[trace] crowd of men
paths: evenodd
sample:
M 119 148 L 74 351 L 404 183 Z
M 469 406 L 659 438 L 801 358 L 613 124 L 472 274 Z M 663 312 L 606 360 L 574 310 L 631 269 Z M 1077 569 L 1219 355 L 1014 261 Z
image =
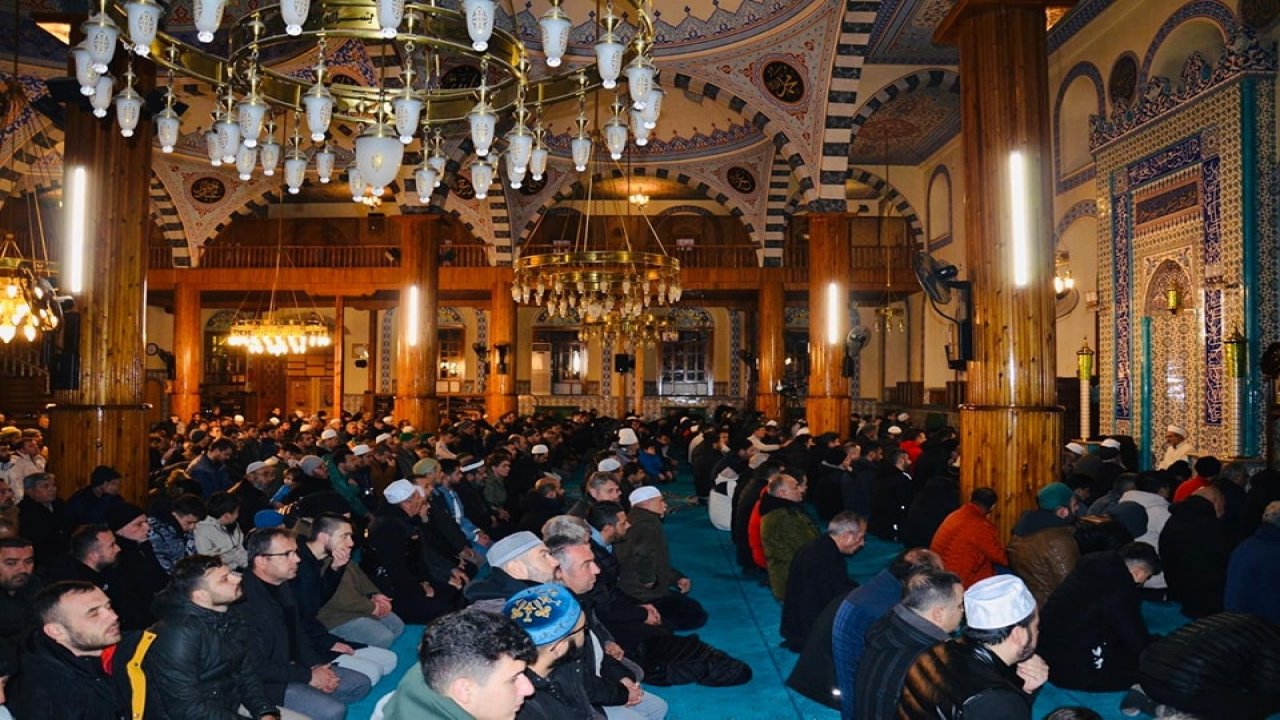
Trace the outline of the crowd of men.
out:
M 1157 470 L 1140 473 L 1128 439 L 1105 438 L 1094 451 L 1073 442 L 1063 450 L 1063 475 L 1038 481 L 1037 508 L 1020 517 L 1006 545 L 990 519 L 999 499 L 990 488 L 977 488 L 961 503 L 957 473 L 960 448 L 954 429 L 914 427 L 907 413 L 855 419 L 848 438 L 722 408 L 712 417 L 614 420 L 583 412 L 555 417 L 454 418 L 432 434 L 383 418 L 272 413 L 260 424 L 221 414 L 170 419 L 152 429 L 150 477 L 134 479 L 103 465 L 61 500 L 39 428 L 0 427 L 0 677 L 11 678 L 5 707 L 24 718 L 341 718 L 397 665 L 390 646 L 409 624 L 426 624 L 417 665 L 381 703 L 375 717 L 662 719 L 667 703 L 641 685 L 747 683 L 751 668 L 689 634 L 709 621 L 688 577 L 673 566 L 662 518 L 672 510 L 662 489 L 687 461 L 699 504 L 709 505 L 712 522 L 730 532 L 742 572 L 759 579 L 782 605 L 781 639 L 800 656 L 788 685 L 852 718 L 1029 717 L 1035 692 L 1044 683 L 1087 691 L 1128 690 L 1126 712 L 1169 708 L 1219 717 L 1250 717 L 1280 708 L 1280 474 L 1195 456 L 1182 429 L 1171 425 Z M 860 586 L 848 577 L 846 559 L 862 548 L 869 534 L 906 547 L 885 570 Z M 1174 600 L 1195 622 L 1162 640 L 1148 633 L 1140 608 L 1143 599 Z M 121 498 L 123 484 L 149 488 L 142 506 Z M 1208 634 L 1218 663 L 1194 662 Z M 566 501 L 569 478 L 580 478 L 580 500 Z

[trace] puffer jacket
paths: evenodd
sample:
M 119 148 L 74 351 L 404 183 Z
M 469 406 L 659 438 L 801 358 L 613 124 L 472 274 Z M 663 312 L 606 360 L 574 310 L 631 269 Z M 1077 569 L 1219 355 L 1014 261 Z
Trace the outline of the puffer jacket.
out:
M 801 503 L 766 495 L 761 502 L 761 536 L 763 549 L 766 557 L 770 586 L 775 599 L 782 601 L 785 597 L 790 569 L 792 561 L 801 548 L 818 537 L 819 531 L 814 522 L 810 519 Z
M 979 581 L 995 574 L 994 564 L 1009 565 L 1005 549 L 999 540 L 996 527 L 977 504 L 967 503 L 949 515 L 934 535 L 931 547 L 941 558 L 946 569 L 958 575 L 966 588 Z
M 1280 710 L 1280 628 L 1256 616 L 1236 613 L 1219 613 L 1191 622 L 1152 644 L 1142 653 L 1139 665 L 1139 680 L 1144 690 L 1153 700 L 1199 716 L 1235 720 L 1259 720 Z
M 1007 553 L 1012 571 L 1023 579 L 1036 601 L 1041 608 L 1052 593 L 1070 573 L 1079 559 L 1079 549 L 1074 537 L 1074 526 L 1070 520 L 1059 518 L 1052 510 L 1033 510 L 1025 512 L 1013 529 Z
M 186 599 L 165 592 L 157 599 L 156 610 L 160 620 L 150 629 L 157 637 L 141 663 L 148 680 L 147 718 L 219 720 L 234 720 L 241 717 L 237 710 L 242 704 L 254 718 L 278 713 L 277 707 L 268 699 L 259 676 L 259 657 L 250 649 L 249 628 L 235 611 L 221 613 L 197 606 Z
M 898 720 L 1030 720 L 1033 697 L 1022 691 L 1022 682 L 1014 668 L 1007 665 L 985 646 L 962 639 L 938 644 L 922 653 L 907 672 L 897 714 Z

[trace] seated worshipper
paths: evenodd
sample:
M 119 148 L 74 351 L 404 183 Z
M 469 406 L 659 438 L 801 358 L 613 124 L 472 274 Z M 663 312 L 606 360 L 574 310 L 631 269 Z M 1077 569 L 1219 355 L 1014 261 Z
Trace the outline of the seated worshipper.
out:
M 107 510 L 115 504 L 121 502 L 120 492 L 122 475 L 112 467 L 100 465 L 91 472 L 89 485 L 79 490 L 68 499 L 67 509 L 76 525 L 93 524 L 105 523 Z
M 275 462 L 255 461 L 247 466 L 244 478 L 233 486 L 228 492 L 239 499 L 239 524 L 243 533 L 253 529 L 253 517 L 258 511 L 272 508 L 271 498 L 269 492 L 276 481 Z
M 1053 482 L 1044 487 L 1036 494 L 1038 509 L 1025 511 L 1013 528 L 1007 554 L 1012 571 L 1023 579 L 1040 607 L 1073 569 L 1079 558 L 1079 552 L 1075 537 L 1075 513 L 1077 500 L 1071 489 L 1065 483 Z
M 1222 504 L 1220 491 L 1213 487 L 1204 487 L 1189 498 L 1171 506 L 1169 519 L 1161 534 L 1159 543 L 1169 599 L 1182 604 L 1182 614 L 1193 619 L 1222 611 L 1227 569 L 1230 557 L 1225 529 L 1220 522 Z
M 184 494 L 151 516 L 151 525 L 149 539 L 157 559 L 166 572 L 170 572 L 174 563 L 179 559 L 195 552 L 193 531 L 198 522 L 207 515 L 205 504 L 201 498 L 191 494 Z
M 961 506 L 959 484 L 956 478 L 948 476 L 936 476 L 925 480 L 921 489 L 915 494 L 907 511 L 900 534 L 900 542 L 907 547 L 929 547 L 938 528 L 949 515 Z
M 1138 658 L 1150 640 L 1141 611 L 1140 585 L 1161 567 L 1155 549 L 1144 543 L 1132 542 L 1115 552 L 1094 553 L 1083 556 L 1068 578 L 1056 589 L 1042 609 L 1039 651 L 1049 664 L 1052 682 L 1058 687 L 1093 692 L 1126 690 L 1137 681 Z
M 999 539 L 998 531 L 990 518 L 997 501 L 995 491 L 986 487 L 973 489 L 968 503 L 949 515 L 937 531 L 930 548 L 941 557 L 946 569 L 959 575 L 967 588 L 979 581 L 995 574 L 995 565 L 1008 566 L 1009 562 L 1005 550 Z
M 828 524 L 827 532 L 802 547 L 792 560 L 782 607 L 780 632 L 788 649 L 799 653 L 803 648 L 814 621 L 832 600 L 845 595 L 857 587 L 857 583 L 848 577 L 846 558 L 854 554 L 864 545 L 866 533 L 866 521 L 852 512 L 838 513 Z
M 521 517 L 516 526 L 521 530 L 536 533 L 548 519 L 564 513 L 563 505 L 564 491 L 560 477 L 549 472 L 535 482 L 534 487 L 521 501 Z
M 317 720 L 345 720 L 348 705 L 366 696 L 372 685 L 370 678 L 358 671 L 331 665 L 315 650 L 299 615 L 295 596 L 289 582 L 296 576 L 300 559 L 295 534 L 287 528 L 256 528 L 246 539 L 249 571 L 243 577 L 243 601 L 236 607 L 249 626 L 251 651 L 259 660 L 258 673 L 270 702 Z
M 1139 660 L 1139 682 L 1146 695 L 1169 710 L 1175 710 L 1189 715 L 1159 715 L 1163 717 L 1187 717 L 1249 720 L 1265 718 L 1280 711 L 1280 627 L 1254 615 L 1234 613 L 1220 613 L 1196 620 L 1151 643 Z
M 1213 484 L 1222 469 L 1222 463 L 1214 456 L 1204 456 L 1196 460 L 1193 466 L 1195 474 L 1187 480 L 1176 486 L 1173 497 L 1173 503 L 1183 502 L 1201 488 Z
M 1230 558 L 1225 589 L 1224 606 L 1228 612 L 1252 613 L 1280 626 L 1280 500 L 1267 505 L 1256 533 L 1237 546 Z
M 23 478 L 25 493 L 19 504 L 19 526 L 23 536 L 34 545 L 37 563 L 45 567 L 66 556 L 69 549 L 69 538 L 75 524 L 64 502 L 57 498 L 57 489 L 55 475 L 38 471 Z
M 876 536 L 891 542 L 897 542 L 899 537 L 914 490 L 914 482 L 909 471 L 910 457 L 904 450 L 896 449 L 886 453 L 883 465 L 875 476 L 872 486 L 870 532 Z
M 593 592 L 594 610 L 618 643 L 629 655 L 638 656 L 645 640 L 651 637 L 669 635 L 671 630 L 663 625 L 661 613 L 651 604 L 642 604 L 627 596 L 618 586 L 621 570 L 615 551 L 617 545 L 626 541 L 631 525 L 626 512 L 618 503 L 600 503 L 593 506 L 588 519 L 591 530 L 590 545 L 600 572 Z
M 428 507 L 423 490 L 402 478 L 389 485 L 383 492 L 385 503 L 374 512 L 368 531 L 368 545 L 362 556 L 363 569 L 384 594 L 390 596 L 399 616 L 409 623 L 426 623 L 456 608 L 459 602 L 459 593 L 466 581 L 466 574 L 459 565 L 442 555 L 423 538 L 426 528 L 421 519 L 428 518 L 426 525 L 434 524 L 435 518 L 426 515 Z
M 32 605 L 33 618 L 38 625 L 27 640 L 21 660 L 23 669 L 9 693 L 7 705 L 15 718 L 47 720 L 116 720 L 129 716 L 131 690 L 125 664 L 136 659 L 137 636 L 123 644 L 119 622 L 105 593 L 90 583 L 79 581 L 62 581 L 45 587 L 34 597 Z
M 877 621 L 889 613 L 893 606 L 900 601 L 905 584 L 912 575 L 927 569 L 942 570 L 941 560 L 936 553 L 924 548 L 914 548 L 903 552 L 886 568 L 846 596 L 838 604 L 832 620 L 829 642 L 823 647 L 814 648 L 826 633 L 818 633 L 820 626 L 816 623 L 795 670 L 787 684 L 813 698 L 837 696 L 843 719 L 854 718 L 855 680 L 865 648 L 867 630 Z M 822 651 L 831 653 L 830 661 L 824 662 Z
M 594 504 L 605 503 L 620 503 L 621 495 L 620 487 L 612 473 L 596 471 L 588 476 L 585 484 L 583 496 L 568 510 L 567 514 L 585 518 L 589 517 L 591 508 Z
M 358 642 L 349 642 L 329 632 L 318 617 L 321 606 L 333 596 L 350 561 L 354 543 L 351 519 L 342 515 L 327 513 L 314 518 L 310 526 L 310 539 L 297 544 L 299 559 L 296 576 L 288 582 L 295 598 L 299 619 L 316 653 L 339 666 L 361 672 L 374 684 L 396 668 L 396 655 L 381 647 L 368 647 Z
M 427 718 L 446 720 L 512 720 L 534 690 L 524 671 L 528 663 L 536 661 L 537 650 L 526 631 L 509 618 L 499 614 L 469 608 L 438 618 L 427 625 L 418 648 L 418 666 L 405 673 L 395 691 L 385 702 L 383 720 L 420 720 Z
M 1194 447 L 1190 441 L 1186 430 L 1178 425 L 1170 425 L 1166 427 L 1164 453 L 1156 466 L 1156 470 L 1164 470 L 1169 468 L 1174 464 L 1181 461 L 1189 462 L 1191 456 L 1195 454 Z
M 907 671 L 919 655 L 936 644 L 944 642 L 958 629 L 964 616 L 964 589 L 958 577 L 952 573 L 938 570 L 926 570 L 909 577 L 906 582 L 902 600 L 868 630 L 865 649 L 859 666 L 855 683 L 855 716 L 863 718 L 894 718 Z
M 44 585 L 34 573 L 35 568 L 34 551 L 31 541 L 18 537 L 0 539 L 0 639 L 12 649 L 26 636 L 30 626 L 32 599 Z
M 1035 654 L 1040 619 L 1032 596 L 1021 579 L 1011 575 L 1000 575 L 977 582 L 966 591 L 964 597 L 966 624 L 962 638 L 935 645 L 919 655 L 907 672 L 896 715 L 902 720 L 935 720 L 941 717 L 990 718 L 1004 720 L 1030 720 L 1034 692 L 1048 680 L 1049 669 L 1044 660 Z
M 506 508 L 510 502 L 507 487 L 514 463 L 512 456 L 502 452 L 495 452 L 489 456 L 480 470 L 474 471 L 479 481 L 477 485 L 482 488 L 483 499 L 492 518 L 491 526 L 500 523 L 504 524 L 512 520 Z M 482 471 L 487 468 L 487 473 Z
M 1156 548 L 1159 554 L 1159 537 L 1169 518 L 1169 488 L 1163 473 L 1153 472 L 1144 472 L 1139 474 L 1135 480 L 1135 487 L 1121 496 L 1120 501 L 1134 503 L 1142 506 L 1146 512 L 1147 522 L 1145 532 L 1135 537 L 1136 541 L 1144 542 Z M 1151 577 L 1144 585 L 1144 589 L 1158 593 L 1162 600 L 1167 584 L 1162 571 Z
M 1123 472 L 1116 477 L 1114 484 L 1109 491 L 1092 503 L 1084 514 L 1093 515 L 1103 515 L 1108 513 L 1115 505 L 1119 503 L 1122 496 L 1136 487 L 1137 473 Z
M 580 665 L 567 661 L 583 643 L 582 634 L 586 627 L 586 618 L 578 603 L 566 589 L 553 584 L 541 584 L 522 590 L 511 598 L 503 608 L 503 614 L 511 619 L 526 632 L 537 649 L 537 657 L 525 668 L 524 675 L 535 691 L 527 698 L 516 716 L 517 720 L 559 720 L 563 718 L 590 720 L 604 720 L 604 713 L 590 706 Z
M 116 563 L 105 571 L 107 579 L 106 590 L 118 615 L 123 629 L 127 631 L 146 629 L 155 619 L 151 610 L 152 600 L 169 582 L 168 574 L 158 561 L 150 542 L 150 520 L 140 507 L 127 503 L 119 503 L 108 512 L 108 527 L 114 532 L 119 551 Z
M 366 489 L 357 476 L 363 464 L 362 456 L 369 452 L 368 446 L 361 445 L 365 452 L 359 454 L 353 449 L 339 446 L 323 459 L 332 489 L 342 495 L 350 507 L 350 511 L 358 518 L 368 517 L 369 510 L 366 504 Z
M 775 477 L 768 486 L 767 493 L 761 500 L 761 539 L 767 562 L 770 588 L 776 600 L 783 601 L 786 595 L 788 576 L 792 561 L 799 550 L 819 536 L 818 527 L 808 515 L 803 504 L 805 485 L 789 474 L 784 473 Z
M 175 563 L 172 582 L 156 599 L 158 621 L 148 630 L 155 637 L 140 665 L 147 679 L 147 717 L 174 718 L 235 718 L 239 708 L 244 708 L 252 718 L 280 718 L 280 709 L 269 699 L 260 676 L 260 658 L 253 652 L 249 626 L 241 614 L 231 609 L 242 596 L 242 577 L 215 557 L 194 554 Z
M 0 520 L 12 527 L 15 535 L 18 526 L 19 512 L 18 502 L 12 487 L 8 481 L 0 479 Z M 19 481 L 18 486 L 22 486 Z M 1 443 L 0 447 L 4 447 Z
M 227 438 L 220 438 L 210 443 L 206 450 L 193 459 L 186 469 L 186 475 L 194 482 L 199 484 L 202 497 L 207 497 L 218 491 L 226 491 L 231 485 L 229 478 L 227 464 L 235 453 L 235 442 Z M 192 433 L 193 442 L 196 436 Z
M 490 567 L 488 574 L 469 583 L 463 588 L 463 595 L 468 603 L 485 610 L 498 609 L 517 592 L 534 585 L 554 582 L 559 564 L 549 553 L 545 545 L 533 532 L 518 531 L 494 543 L 489 549 L 486 558 Z
M 667 505 L 661 491 L 651 486 L 637 488 L 630 495 L 631 510 L 628 515 L 631 526 L 626 541 L 615 548 L 621 567 L 619 588 L 639 603 L 653 604 L 669 627 L 679 631 L 692 630 L 703 626 L 707 620 L 707 613 L 699 603 L 688 595 L 692 587 L 691 580 L 670 565 L 668 541 L 662 528 L 662 517 L 667 513 Z
M 206 505 L 207 516 L 197 523 L 193 532 L 195 554 L 218 556 L 224 563 L 237 572 L 245 568 L 247 559 L 244 547 L 244 534 L 239 525 L 240 501 L 237 496 L 228 492 L 218 492 L 211 495 Z
M 468 542 L 477 553 L 483 553 L 492 542 L 485 528 L 491 525 L 492 519 L 489 515 L 488 509 L 477 489 L 465 479 L 466 474 L 474 473 L 484 467 L 484 460 L 475 460 L 466 455 L 460 460 L 440 460 L 440 482 L 434 486 L 433 493 L 439 500 L 441 506 L 463 532 Z M 463 465 L 461 460 L 466 460 L 467 464 Z M 464 498 L 472 498 L 468 503 Z
M 42 570 L 42 575 L 47 582 L 75 580 L 90 583 L 108 592 L 110 584 L 104 573 L 117 563 L 120 549 L 111 530 L 106 525 L 82 525 L 72 534 L 70 555 L 58 561 L 52 566 Z
M 648 439 L 641 445 L 638 457 L 638 461 L 646 476 L 648 482 L 665 484 L 674 480 L 674 472 L 668 469 L 665 458 L 660 454 L 661 447 L 658 441 L 654 439 Z

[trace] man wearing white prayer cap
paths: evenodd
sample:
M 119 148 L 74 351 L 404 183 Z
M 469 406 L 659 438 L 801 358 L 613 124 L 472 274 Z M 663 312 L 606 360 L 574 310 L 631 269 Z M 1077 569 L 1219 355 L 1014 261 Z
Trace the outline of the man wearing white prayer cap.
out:
M 1191 457 L 1196 454 L 1194 447 L 1189 439 L 1187 430 L 1181 426 L 1172 424 L 1166 427 L 1164 453 L 1156 467 L 1159 470 L 1163 470 L 1179 461 L 1185 461 L 1191 463 Z
M 1002 720 L 1030 720 L 1035 691 L 1048 680 L 1049 667 L 1035 652 L 1039 628 L 1039 617 L 1034 599 L 1022 580 L 1013 575 L 997 575 L 975 583 L 964 593 L 964 606 L 967 624 L 961 638 L 936 645 L 919 656 L 908 671 L 899 704 L 897 717 L 909 720 L 933 720 L 937 718 L 998 718 Z
M 652 486 L 641 486 L 630 493 L 628 497 L 631 507 L 628 515 L 631 525 L 626 542 L 614 547 L 621 569 L 617 587 L 639 604 L 650 603 L 658 610 L 664 622 L 679 631 L 693 630 L 706 624 L 708 614 L 699 603 L 688 595 L 693 584 L 687 576 L 671 566 L 668 541 L 662 526 L 662 517 L 669 511 L 661 490 Z

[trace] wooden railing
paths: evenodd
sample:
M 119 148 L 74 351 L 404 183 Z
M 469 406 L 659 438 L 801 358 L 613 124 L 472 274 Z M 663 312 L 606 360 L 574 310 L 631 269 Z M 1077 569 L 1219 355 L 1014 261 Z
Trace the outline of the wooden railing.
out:
M 691 247 L 677 248 L 667 247 L 668 253 L 680 261 L 682 267 L 691 268 L 743 268 L 758 267 L 760 263 L 759 256 L 756 248 L 748 245 L 695 245 Z
M 484 245 L 447 245 L 440 248 L 440 266 L 445 267 L 486 267 L 490 265 L 488 247 Z
M 282 267 L 321 268 L 350 268 L 394 267 L 399 265 L 399 247 L 391 245 L 359 245 L 341 246 L 285 245 Z M 206 268 L 268 268 L 276 266 L 277 248 L 273 246 L 221 246 L 211 245 L 201 251 L 199 266 Z M 488 247 L 481 245 L 447 245 L 440 248 L 441 266 L 466 267 L 487 267 L 489 263 Z M 148 260 L 150 268 L 172 268 L 172 250 L 164 247 L 149 247 Z
M 853 246 L 852 251 L 852 270 L 849 282 L 854 285 L 885 285 L 886 281 L 895 288 L 914 285 L 915 281 L 911 263 L 911 249 L 905 246 L 880 247 L 876 246 Z

